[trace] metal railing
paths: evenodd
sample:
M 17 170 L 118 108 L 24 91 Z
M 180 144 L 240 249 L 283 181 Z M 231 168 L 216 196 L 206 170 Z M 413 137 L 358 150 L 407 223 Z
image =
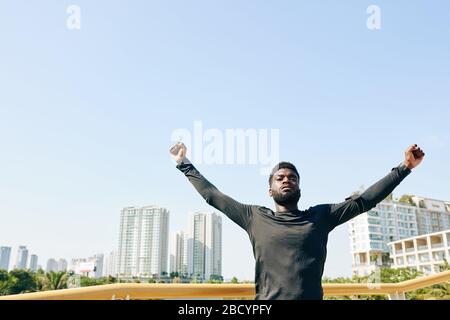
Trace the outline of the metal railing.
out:
M 114 284 L 39 292 L 5 296 L 0 297 L 0 300 L 98 300 L 159 299 L 220 298 L 255 298 L 255 284 L 152 284 L 130 283 L 119 283 Z M 405 292 L 411 291 L 450 281 L 450 270 L 436 274 L 398 283 L 351 283 L 343 284 L 327 283 L 323 284 L 324 294 L 326 296 L 378 295 L 388 295 L 390 299 L 405 299 Z

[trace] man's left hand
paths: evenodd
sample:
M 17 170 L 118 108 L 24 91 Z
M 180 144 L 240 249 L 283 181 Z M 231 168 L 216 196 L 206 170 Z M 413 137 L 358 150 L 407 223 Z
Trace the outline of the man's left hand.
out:
M 416 167 L 421 163 L 424 158 L 425 154 L 416 144 L 409 146 L 408 148 L 405 152 L 405 158 L 404 165 L 410 169 L 414 169 Z

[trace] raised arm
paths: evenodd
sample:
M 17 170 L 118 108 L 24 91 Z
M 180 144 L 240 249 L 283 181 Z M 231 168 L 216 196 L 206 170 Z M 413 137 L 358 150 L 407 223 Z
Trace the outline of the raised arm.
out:
M 418 166 L 422 161 L 425 155 L 421 149 L 416 145 L 411 145 L 405 152 L 405 161 L 398 166 L 392 169 L 390 173 L 370 187 L 360 195 L 355 195 L 348 198 L 344 202 L 340 203 L 327 205 L 328 217 L 331 229 L 350 220 L 356 216 L 373 208 L 380 202 L 386 198 L 400 183 L 406 176 L 410 174 L 412 169 Z
M 233 221 L 247 231 L 251 215 L 251 206 L 243 204 L 224 194 L 220 191 L 204 177 L 200 173 L 186 157 L 186 146 L 182 143 L 178 143 L 169 150 L 173 159 L 176 161 L 178 169 L 183 172 L 195 188 L 206 201 L 209 204 L 229 217 Z

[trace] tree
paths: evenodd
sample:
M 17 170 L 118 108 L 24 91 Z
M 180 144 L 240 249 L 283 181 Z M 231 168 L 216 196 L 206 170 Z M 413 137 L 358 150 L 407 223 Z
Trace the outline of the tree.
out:
M 45 290 L 46 279 L 46 275 L 44 270 L 40 269 L 36 272 L 35 276 L 36 284 L 36 289 L 37 291 L 41 291 Z
M 197 278 L 196 276 L 193 276 L 190 282 L 191 283 L 195 284 L 196 283 L 200 283 L 200 282 Z
M 377 280 L 374 282 L 389 283 L 396 283 L 414 279 L 423 275 L 423 273 L 413 268 L 401 268 L 397 269 L 385 268 L 381 268 L 377 273 L 373 273 L 369 276 L 361 277 L 355 276 L 351 279 L 340 278 L 332 279 L 324 277 L 323 282 L 326 283 L 366 283 L 371 282 L 372 278 Z M 418 300 L 441 299 L 450 300 L 450 284 L 446 283 L 441 283 L 443 284 L 434 285 L 430 287 L 420 289 L 410 292 L 405 292 L 406 299 L 413 300 Z M 365 295 L 359 295 L 355 296 L 349 296 L 327 297 L 323 298 L 328 300 L 341 299 L 357 299 L 372 300 L 387 299 L 387 296 L 383 295 L 373 295 L 369 296 Z M 444 270 L 449 267 L 448 263 L 445 260 L 440 269 Z
M 45 274 L 44 290 L 53 290 L 66 289 L 67 287 L 68 274 L 64 271 L 56 272 L 52 271 Z
M 223 277 L 221 275 L 211 274 L 208 283 L 222 283 L 223 281 Z
M 402 195 L 398 201 L 404 203 L 411 204 L 409 205 L 414 205 L 414 206 L 416 205 L 412 199 L 414 196 L 415 195 L 411 195 L 405 194 L 406 195 Z
M 239 283 L 237 278 L 235 277 L 234 276 L 231 280 L 231 283 L 235 284 Z
M 103 285 L 105 280 L 101 278 L 97 279 L 95 278 L 91 278 L 84 276 L 83 275 L 80 279 L 80 286 L 83 287 L 92 286 Z
M 440 272 L 442 272 L 450 270 L 450 266 L 447 260 L 444 257 L 443 262 L 444 260 L 443 265 L 442 263 L 439 267 Z
M 105 279 L 105 284 L 110 284 L 117 283 L 117 278 L 110 275 L 108 275 Z
M 16 285 L 17 280 L 16 278 L 12 278 L 6 270 L 0 270 L 0 295 L 7 295 L 11 294 L 11 288 Z
M 414 268 L 400 268 L 396 269 L 390 268 L 381 268 L 380 270 L 381 282 L 386 283 L 396 283 L 414 279 L 422 275 L 422 272 L 419 271 Z
M 35 275 L 31 271 L 27 270 L 22 270 L 16 269 L 9 272 L 11 282 L 11 286 L 9 288 L 9 294 L 17 294 L 29 292 L 33 292 L 37 291 L 37 287 Z

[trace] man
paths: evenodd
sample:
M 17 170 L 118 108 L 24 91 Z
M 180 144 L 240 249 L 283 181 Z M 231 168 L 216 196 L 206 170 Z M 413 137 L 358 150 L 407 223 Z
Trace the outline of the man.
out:
M 242 204 L 222 193 L 199 173 L 186 157 L 186 145 L 179 143 L 171 148 L 172 157 L 177 163 L 177 168 L 182 171 L 206 202 L 225 214 L 247 232 L 251 242 L 256 263 L 255 273 L 256 299 L 323 299 L 323 291 L 321 282 L 326 256 L 328 233 L 337 226 L 374 207 L 389 195 L 400 182 L 416 167 L 422 162 L 425 154 L 416 144 L 410 146 L 405 152 L 405 160 L 388 174 L 360 195 L 351 196 L 341 203 L 317 205 L 306 210 L 299 210 L 297 205 L 301 195 L 299 185 L 300 178 L 297 170 L 293 164 L 286 162 L 279 163 L 273 170 L 269 179 L 269 196 L 274 198 L 275 211 L 262 206 Z

